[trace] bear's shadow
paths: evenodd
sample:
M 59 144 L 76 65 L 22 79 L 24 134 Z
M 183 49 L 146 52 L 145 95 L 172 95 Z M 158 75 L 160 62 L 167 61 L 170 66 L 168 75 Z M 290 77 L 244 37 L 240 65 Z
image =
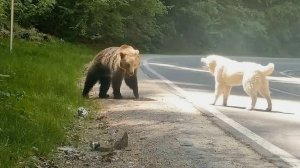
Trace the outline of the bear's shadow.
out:
M 93 100 L 97 99 L 104 100 L 121 100 L 119 101 L 126 100 L 141 101 L 157 101 L 157 100 L 150 98 L 145 97 L 141 97 L 137 99 L 133 97 L 124 97 L 121 99 L 115 99 L 112 97 L 105 98 L 93 97 L 88 98 Z

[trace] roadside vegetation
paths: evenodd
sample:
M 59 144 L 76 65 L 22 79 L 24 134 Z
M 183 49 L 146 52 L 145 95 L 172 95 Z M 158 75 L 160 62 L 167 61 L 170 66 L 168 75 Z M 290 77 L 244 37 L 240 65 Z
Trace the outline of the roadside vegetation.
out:
M 46 42 L 32 42 L 16 40 L 13 53 L 9 54 L 8 40 L 1 40 L 0 65 L 0 163 L 0 167 L 16 167 L 16 165 L 30 164 L 30 160 L 29 156 L 44 156 L 53 150 L 56 145 L 60 145 L 64 143 L 66 139 L 65 133 L 71 124 L 78 107 L 86 105 L 86 102 L 81 97 L 81 92 L 78 83 L 82 75 L 82 71 L 85 63 L 89 61 L 93 55 L 93 51 L 81 45 L 76 45 L 58 41 Z

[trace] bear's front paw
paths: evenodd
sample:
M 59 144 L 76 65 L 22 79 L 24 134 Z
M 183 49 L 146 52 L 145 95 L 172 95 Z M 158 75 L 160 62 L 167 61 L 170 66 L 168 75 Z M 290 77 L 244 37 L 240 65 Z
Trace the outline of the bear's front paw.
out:
M 114 99 L 121 99 L 124 98 L 120 95 L 114 95 Z
M 99 94 L 99 98 L 108 98 L 110 96 L 107 94 Z
M 136 94 L 134 95 L 136 99 L 139 99 L 139 94 Z
M 88 94 L 84 94 L 82 95 L 84 99 L 85 98 L 88 99 L 89 97 L 89 95 Z

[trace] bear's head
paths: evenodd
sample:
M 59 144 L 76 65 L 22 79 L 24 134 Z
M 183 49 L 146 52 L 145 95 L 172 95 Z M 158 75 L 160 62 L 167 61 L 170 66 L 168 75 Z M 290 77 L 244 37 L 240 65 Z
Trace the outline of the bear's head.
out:
M 136 50 L 132 47 L 128 45 L 122 45 L 120 48 L 120 52 L 119 50 L 121 60 L 120 63 L 120 69 L 121 67 L 124 71 L 125 70 L 126 75 L 130 76 L 134 75 L 135 71 L 139 68 L 140 64 L 140 59 L 139 50 Z

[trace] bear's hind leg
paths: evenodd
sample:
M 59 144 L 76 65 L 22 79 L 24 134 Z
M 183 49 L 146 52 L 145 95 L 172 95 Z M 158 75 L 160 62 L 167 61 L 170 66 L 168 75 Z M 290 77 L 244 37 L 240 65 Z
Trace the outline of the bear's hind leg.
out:
M 124 77 L 124 73 L 122 72 L 117 72 L 113 75 L 112 79 L 112 83 L 114 98 L 117 99 L 122 99 L 122 96 L 120 92 L 120 88 Z
M 107 93 L 109 89 L 111 82 L 111 77 L 109 76 L 104 76 L 100 78 L 100 84 L 99 97 L 102 98 L 108 98 L 109 96 Z
M 84 88 L 82 94 L 83 97 L 88 97 L 88 94 L 89 92 L 96 83 L 98 80 L 98 78 L 96 74 L 92 73 L 89 72 L 87 75 L 86 79 L 85 80 Z

